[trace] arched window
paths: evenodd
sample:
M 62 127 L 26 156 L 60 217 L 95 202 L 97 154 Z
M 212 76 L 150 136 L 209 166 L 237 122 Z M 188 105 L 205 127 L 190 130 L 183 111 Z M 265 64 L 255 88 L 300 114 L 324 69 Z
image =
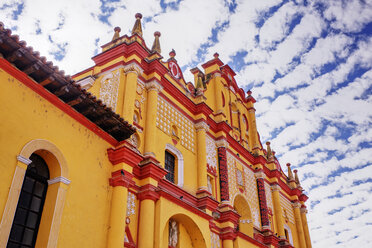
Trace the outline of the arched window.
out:
M 175 183 L 175 158 L 172 154 L 167 151 L 165 151 L 165 168 L 168 172 L 169 173 L 165 175 L 166 179 L 172 182 L 173 183 Z
M 170 144 L 166 144 L 165 149 L 165 161 L 164 165 L 166 170 L 170 171 L 170 168 L 168 169 L 167 167 L 173 167 L 173 181 L 167 178 L 171 176 L 166 175 L 166 179 L 176 184 L 180 187 L 183 187 L 184 178 L 184 161 L 182 153 L 174 146 Z M 168 157 L 168 161 L 167 163 L 167 159 Z
M 19 198 L 7 246 L 8 248 L 17 247 L 34 247 L 36 240 L 40 222 L 47 191 L 49 176 L 49 172 L 48 167 L 43 158 L 35 154 L 32 154 L 29 159 L 33 162 L 28 165 Z

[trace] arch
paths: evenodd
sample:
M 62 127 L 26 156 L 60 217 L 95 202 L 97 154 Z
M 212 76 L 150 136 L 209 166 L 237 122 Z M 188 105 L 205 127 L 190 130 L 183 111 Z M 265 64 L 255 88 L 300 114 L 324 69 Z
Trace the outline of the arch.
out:
M 52 180 L 58 177 L 68 179 L 68 168 L 66 160 L 61 152 L 58 147 L 49 141 L 42 139 L 36 139 L 27 143 L 22 149 L 19 155 L 20 156 L 28 159 L 31 155 L 31 154 L 35 153 L 43 157 L 48 165 L 49 169 L 51 173 L 50 178 Z
M 13 222 L 22 185 L 26 172 L 27 167 L 31 163 L 30 156 L 34 154 L 38 155 L 44 159 L 48 167 L 50 174 L 50 180 L 48 180 L 48 187 L 42 215 L 39 227 L 39 230 L 36 242 L 36 247 L 56 247 L 57 245 L 58 237 L 66 194 L 70 181 L 68 178 L 68 168 L 66 160 L 62 153 L 58 148 L 58 147 L 49 141 L 41 139 L 37 139 L 29 142 L 22 148 L 20 154 L 16 156 L 18 161 L 15 170 L 9 192 L 8 197 L 0 224 L 0 247 L 5 247 L 8 240 L 11 228 Z
M 184 244 L 188 242 L 191 242 L 194 248 L 195 247 L 202 248 L 206 248 L 206 241 L 199 227 L 198 226 L 191 217 L 187 216 L 186 214 L 178 213 L 179 214 L 175 214 L 168 219 L 165 224 L 163 231 L 163 245 L 168 244 L 169 238 L 169 224 L 170 220 L 176 221 L 178 225 L 179 238 L 178 239 L 179 245 L 178 243 L 177 247 L 182 247 L 182 244 Z
M 176 164 L 177 172 L 177 185 L 181 187 L 183 187 L 184 179 L 184 159 L 182 153 L 174 146 L 168 143 L 167 142 L 165 149 L 167 151 L 171 153 L 176 157 L 177 161 L 177 166 Z
M 251 213 L 249 205 L 245 198 L 241 194 L 237 194 L 234 199 L 233 203 L 234 208 L 238 213 L 240 215 L 239 224 L 239 231 L 251 237 L 253 237 L 253 222 Z

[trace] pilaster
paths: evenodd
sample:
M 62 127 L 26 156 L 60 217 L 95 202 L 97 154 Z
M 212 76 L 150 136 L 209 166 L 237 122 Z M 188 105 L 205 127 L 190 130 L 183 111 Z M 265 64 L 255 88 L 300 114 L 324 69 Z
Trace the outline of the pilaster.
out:
M 126 77 L 125 84 L 124 99 L 124 103 L 122 109 L 123 110 L 122 114 L 128 122 L 129 124 L 133 124 L 134 106 L 136 94 L 137 81 L 138 77 L 138 76 L 142 74 L 143 70 L 141 67 L 136 64 L 137 63 L 132 62 L 131 64 L 125 65 L 123 69 Z
M 300 212 L 301 204 L 298 202 L 293 203 L 293 204 L 295 219 L 296 226 L 298 239 L 299 241 L 300 248 L 305 248 L 307 247 L 306 244 L 304 232 L 301 216 Z
M 157 81 L 153 80 L 145 84 L 148 93 L 147 94 L 147 109 L 146 113 L 145 132 L 145 141 L 144 154 L 147 156 L 156 156 L 154 152 L 156 149 L 155 150 L 156 142 L 156 123 L 157 109 L 158 95 L 161 91 L 163 87 Z
M 273 199 L 274 211 L 275 219 L 277 228 L 276 231 L 277 232 L 280 239 L 285 239 L 285 235 L 283 221 L 283 215 L 282 208 L 280 204 L 280 186 L 277 184 L 275 184 L 271 186 L 272 195 Z
M 203 120 L 195 124 L 195 126 L 197 134 L 197 168 L 198 176 L 197 174 L 198 182 L 198 190 L 197 194 L 201 196 L 207 195 L 211 195 L 208 191 L 207 184 L 207 169 L 206 164 L 207 166 L 206 151 L 206 133 L 209 128 L 208 124 Z

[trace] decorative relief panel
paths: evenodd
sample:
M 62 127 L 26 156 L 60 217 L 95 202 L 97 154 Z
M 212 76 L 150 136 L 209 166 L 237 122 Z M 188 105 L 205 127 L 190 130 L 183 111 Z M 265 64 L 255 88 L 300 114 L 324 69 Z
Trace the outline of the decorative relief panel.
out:
M 120 74 L 119 69 L 115 71 L 110 73 L 104 76 L 101 80 L 101 86 L 100 90 L 99 97 L 103 102 L 105 104 L 109 107 L 114 111 L 116 111 L 117 100 L 118 96 L 118 91 L 120 79 Z
M 221 246 L 219 235 L 213 232 L 211 232 L 211 248 L 220 248 Z
M 290 201 L 285 197 L 281 194 L 280 195 L 280 203 L 283 208 L 283 216 L 285 220 L 287 220 L 293 224 L 295 223 L 294 220 L 294 215 L 292 205 Z
M 273 211 L 274 211 L 272 197 L 271 188 L 269 184 L 265 181 L 265 191 L 266 195 L 267 207 Z
M 260 228 L 260 219 L 257 190 L 256 181 L 254 174 L 251 170 L 244 165 L 242 165 L 243 170 L 242 174 L 242 178 L 244 185 L 245 190 L 241 193 L 239 190 L 239 186 L 237 178 L 237 172 L 238 170 L 236 164 L 240 162 L 229 152 L 227 152 L 228 173 L 229 187 L 230 195 L 233 196 L 230 200 L 233 201 L 233 200 L 237 194 L 242 194 L 248 202 L 250 209 L 253 223 L 256 227 Z M 230 203 L 233 204 L 233 202 Z
M 206 142 L 207 150 L 206 148 L 207 156 L 207 163 L 215 172 L 217 169 L 217 152 L 216 145 L 213 139 L 207 135 L 206 138 Z
M 168 135 L 172 136 L 172 127 L 173 125 L 177 126 L 178 130 L 179 140 L 180 138 L 180 144 L 190 151 L 195 152 L 195 131 L 193 123 L 184 115 L 179 111 L 172 106 L 166 101 L 163 98 L 159 97 L 157 108 L 157 116 L 156 123 L 158 128 Z
M 134 194 L 130 192 L 128 192 L 127 203 L 127 214 L 126 212 L 127 217 L 131 217 L 130 216 L 135 214 L 136 204 L 136 198 L 135 194 Z

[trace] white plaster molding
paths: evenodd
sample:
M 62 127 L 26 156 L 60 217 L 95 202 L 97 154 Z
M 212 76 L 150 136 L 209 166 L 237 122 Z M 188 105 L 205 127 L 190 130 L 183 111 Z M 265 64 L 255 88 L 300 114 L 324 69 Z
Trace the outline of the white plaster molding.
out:
M 271 186 L 271 191 L 274 191 L 272 192 L 276 191 L 280 191 L 280 186 L 278 184 L 274 184 L 272 185 Z
M 95 82 L 95 78 L 93 76 L 90 76 L 86 77 L 76 82 L 76 84 L 80 85 L 82 89 L 88 89 L 92 87 L 94 82 Z
M 301 210 L 300 208 L 301 213 L 307 214 L 308 213 L 308 209 L 307 211 L 306 207 L 301 207 Z
M 64 177 L 61 176 L 48 180 L 48 185 L 50 185 L 61 182 L 67 185 L 68 185 L 72 182 L 68 179 Z
M 217 148 L 223 147 L 228 148 L 229 144 L 226 139 L 220 139 L 216 141 L 216 144 Z
M 130 63 L 124 66 L 124 70 L 125 74 L 133 72 L 137 74 L 137 75 L 141 75 L 142 74 L 144 70 L 137 64 L 133 62 L 131 63 Z
M 184 179 L 184 159 L 182 153 L 174 146 L 168 143 L 167 142 L 165 149 L 169 151 L 177 157 L 177 165 L 178 171 L 177 169 L 178 175 L 178 180 L 177 184 L 179 187 L 183 187 Z
M 161 92 L 163 88 L 158 81 L 154 80 L 150 81 L 145 84 L 145 89 L 146 87 L 147 91 L 151 91 L 154 90 L 158 92 L 158 93 Z
M 264 179 L 265 177 L 265 173 L 262 171 L 257 171 L 259 172 L 255 172 L 255 176 L 257 179 L 261 179 L 259 178 Z
M 197 132 L 203 130 L 207 132 L 209 129 L 209 127 L 207 123 L 203 121 L 201 121 L 195 124 L 195 128 Z
M 295 203 L 292 203 L 293 208 L 300 208 L 301 206 L 302 205 L 298 202 L 293 202 Z
M 29 165 L 31 162 L 32 164 L 32 160 L 29 159 L 24 157 L 21 155 L 17 155 L 17 160 L 27 165 Z

